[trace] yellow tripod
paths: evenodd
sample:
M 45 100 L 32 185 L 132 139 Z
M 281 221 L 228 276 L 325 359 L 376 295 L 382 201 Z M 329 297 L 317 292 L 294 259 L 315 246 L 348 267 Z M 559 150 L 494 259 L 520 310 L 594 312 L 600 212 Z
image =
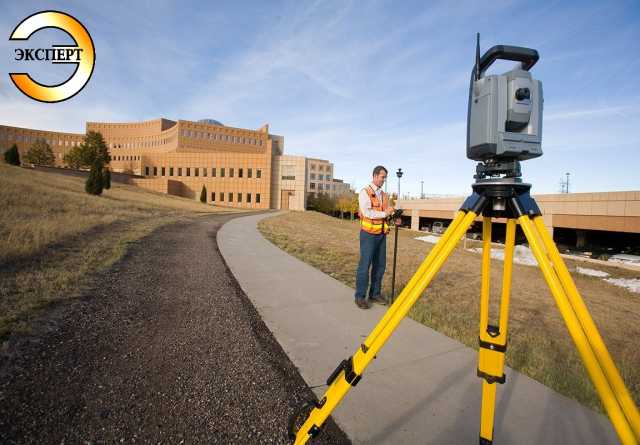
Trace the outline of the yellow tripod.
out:
M 550 235 L 544 225 L 540 210 L 529 194 L 530 184 L 518 183 L 477 183 L 473 185 L 474 193 L 466 199 L 447 230 L 420 266 L 396 300 L 354 355 L 342 361 L 327 380 L 328 389 L 321 399 L 303 407 L 311 410 L 291 420 L 289 431 L 291 439 L 296 445 L 303 444 L 320 432 L 325 421 L 351 388 L 359 382 L 366 368 L 425 290 L 477 216 L 483 215 L 483 241 L 478 376 L 482 378 L 482 398 L 479 443 L 483 445 L 492 444 L 496 390 L 496 383 L 505 383 L 504 359 L 507 343 L 508 313 L 516 224 L 520 224 L 584 364 L 620 440 L 625 445 L 640 442 L 640 414 L 621 377 Z M 491 238 L 491 217 L 507 218 L 502 292 L 498 325 L 489 324 L 489 294 Z

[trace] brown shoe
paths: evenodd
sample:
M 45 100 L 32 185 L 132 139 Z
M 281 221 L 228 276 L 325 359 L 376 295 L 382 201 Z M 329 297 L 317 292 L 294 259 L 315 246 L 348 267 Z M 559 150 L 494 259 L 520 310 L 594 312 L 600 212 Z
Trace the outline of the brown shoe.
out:
M 356 298 L 355 301 L 356 306 L 361 309 L 368 309 L 371 307 L 367 300 L 359 298 Z
M 373 296 L 369 298 L 369 301 L 375 303 L 383 305 L 386 305 L 387 303 L 386 299 L 380 295 L 376 295 L 378 296 Z

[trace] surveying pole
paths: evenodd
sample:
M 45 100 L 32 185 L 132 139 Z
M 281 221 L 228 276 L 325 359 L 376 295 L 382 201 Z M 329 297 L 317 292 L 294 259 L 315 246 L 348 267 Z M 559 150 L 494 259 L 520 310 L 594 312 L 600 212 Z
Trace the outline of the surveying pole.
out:
M 508 322 L 516 228 L 520 226 L 524 234 L 602 404 L 622 444 L 637 445 L 640 440 L 640 414 L 547 228 L 538 205 L 530 195 L 531 184 L 522 182 L 520 162 L 541 156 L 542 102 L 542 83 L 533 79 L 529 71 L 539 59 L 538 52 L 528 48 L 500 45 L 492 47 L 481 58 L 478 35 L 475 64 L 471 73 L 467 123 L 467 157 L 478 162 L 471 195 L 465 200 L 448 228 L 370 334 L 351 356 L 341 362 L 327 380 L 327 390 L 320 399 L 308 402 L 290 419 L 289 434 L 296 445 L 300 445 L 319 434 L 327 418 L 351 389 L 360 382 L 366 369 L 416 302 L 422 295 L 476 218 L 481 218 L 483 225 L 483 245 L 481 265 L 479 344 L 477 374 L 482 380 L 482 392 L 479 445 L 491 445 L 494 441 L 493 434 L 497 385 L 506 383 L 504 368 L 508 334 Z M 492 222 L 493 218 L 504 218 L 506 222 L 506 236 L 499 313 L 496 321 L 490 321 L 490 283 Z M 511 71 L 498 75 L 485 75 L 486 71 L 497 59 L 519 62 Z
M 390 304 L 394 302 L 395 296 L 395 280 L 396 272 L 397 256 L 398 234 L 398 221 L 400 217 L 401 213 L 395 217 L 392 215 L 394 226 L 394 254 L 393 259 L 392 278 L 392 282 L 390 300 Z M 397 203 L 400 198 L 400 180 L 403 175 L 402 169 L 398 167 L 396 174 L 398 178 L 398 196 L 395 205 L 397 205 Z

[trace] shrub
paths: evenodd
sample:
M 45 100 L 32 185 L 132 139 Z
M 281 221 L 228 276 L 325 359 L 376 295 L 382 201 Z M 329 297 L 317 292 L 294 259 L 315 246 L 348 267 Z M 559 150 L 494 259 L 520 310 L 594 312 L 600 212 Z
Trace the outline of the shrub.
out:
M 200 202 L 205 203 L 206 203 L 207 197 L 207 191 L 205 186 L 203 185 L 200 196 Z
M 14 145 L 13 143 L 12 147 L 5 151 L 4 156 L 5 161 L 7 164 L 19 166 L 20 164 L 20 158 L 18 149 L 15 143 Z

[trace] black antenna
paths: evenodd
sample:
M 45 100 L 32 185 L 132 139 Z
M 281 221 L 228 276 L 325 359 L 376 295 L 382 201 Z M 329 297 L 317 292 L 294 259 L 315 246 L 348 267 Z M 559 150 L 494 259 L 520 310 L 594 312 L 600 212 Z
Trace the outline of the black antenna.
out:
M 480 35 L 478 32 L 477 35 L 476 56 L 475 71 L 475 75 L 476 79 L 474 80 L 479 80 L 480 78 L 480 42 Z

